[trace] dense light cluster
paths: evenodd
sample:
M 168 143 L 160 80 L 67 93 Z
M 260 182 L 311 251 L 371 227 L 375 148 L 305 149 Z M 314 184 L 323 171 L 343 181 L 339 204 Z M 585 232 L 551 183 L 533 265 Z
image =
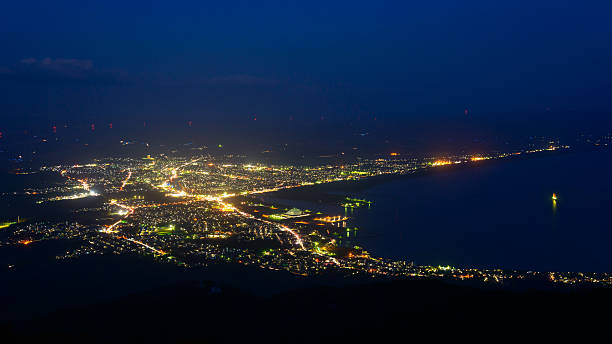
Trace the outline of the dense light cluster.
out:
M 258 202 L 253 196 L 273 191 L 341 181 L 353 181 L 385 175 L 413 173 L 420 170 L 454 164 L 478 164 L 480 160 L 496 159 L 565 148 L 557 145 L 546 148 L 493 154 L 422 158 L 400 158 L 362 159 L 350 164 L 310 166 L 248 164 L 241 158 L 199 156 L 193 157 L 170 157 L 162 154 L 157 157 L 106 159 L 83 165 L 43 167 L 38 173 L 55 175 L 62 179 L 42 188 L 24 190 L 22 195 L 44 206 L 58 201 L 77 202 L 84 198 L 94 200 L 95 206 L 77 208 L 62 221 L 28 221 L 6 222 L 1 245 L 28 245 L 42 241 L 57 240 L 68 243 L 64 253 L 57 255 L 58 260 L 93 254 L 146 254 L 159 260 L 186 266 L 204 266 L 215 263 L 229 262 L 306 275 L 331 272 L 347 275 L 359 274 L 377 276 L 447 278 L 488 282 L 501 282 L 509 280 L 535 279 L 566 283 L 612 283 L 612 276 L 605 274 L 564 273 L 539 273 L 498 270 L 466 269 L 447 267 L 416 266 L 409 262 L 393 261 L 371 257 L 363 248 L 343 244 L 359 229 L 346 226 L 347 217 L 339 214 L 316 214 L 296 209 L 280 210 L 275 205 Z M 370 206 L 371 202 L 348 197 L 340 204 L 346 209 Z

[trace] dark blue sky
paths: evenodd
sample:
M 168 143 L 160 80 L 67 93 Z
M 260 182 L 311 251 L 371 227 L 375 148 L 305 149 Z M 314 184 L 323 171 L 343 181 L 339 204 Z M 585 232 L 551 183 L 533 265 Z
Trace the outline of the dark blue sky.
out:
M 188 4 L 164 1 L 44 1 L 8 2 L 0 4 L 0 111 L 2 118 L 0 129 L 69 121 L 97 122 L 190 120 L 222 125 L 254 116 L 268 121 L 319 121 L 321 116 L 332 121 L 357 121 L 367 118 L 410 126 L 413 120 L 450 121 L 447 129 L 453 131 L 455 118 L 462 118 L 467 107 L 472 118 L 480 118 L 490 131 L 516 118 L 536 121 L 544 128 L 552 120 L 568 125 L 583 121 L 605 122 L 611 111 L 612 71 L 612 3 L 608 1 L 348 1 L 194 1 Z

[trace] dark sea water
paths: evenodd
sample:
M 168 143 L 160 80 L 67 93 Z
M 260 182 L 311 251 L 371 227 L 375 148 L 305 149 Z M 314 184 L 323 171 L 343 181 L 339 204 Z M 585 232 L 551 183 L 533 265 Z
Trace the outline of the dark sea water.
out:
M 365 187 L 354 188 L 329 185 L 322 192 L 315 188 L 308 193 L 332 194 L 337 198 L 347 196 L 364 198 L 373 202 L 371 207 L 358 208 L 348 212 L 347 227 L 360 229 L 343 240 L 345 244 L 362 246 L 374 256 L 412 261 L 425 265 L 448 265 L 460 267 L 478 267 L 549 271 L 583 271 L 612 272 L 612 149 L 592 151 L 578 151 L 483 163 L 479 166 L 460 169 L 436 170 L 437 172 L 399 178 Z M 22 217 L 51 216 L 48 212 L 60 214 L 59 210 L 78 201 L 67 201 L 54 207 L 42 209 L 23 196 L 13 197 L 6 195 L 2 197 L 3 206 L 0 210 L 0 220 L 12 220 L 18 215 Z M 261 197 L 304 209 L 320 210 L 327 214 L 342 214 L 345 210 L 335 202 L 303 200 L 301 188 L 277 200 L 273 195 Z M 56 183 L 55 176 L 35 174 L 22 176 L 6 175 L 0 182 L 3 192 L 9 192 Z M 550 198 L 554 192 L 559 199 L 555 202 Z
M 411 261 L 420 265 L 449 265 L 457 267 L 495 268 L 548 271 L 612 272 L 612 149 L 592 151 L 576 151 L 537 155 L 526 158 L 482 162 L 475 166 L 464 168 L 438 168 L 430 173 L 401 177 L 383 182 L 334 186 L 329 184 L 308 191 L 308 196 L 301 190 L 266 196 L 263 200 L 304 209 L 311 209 L 330 215 L 346 214 L 349 218 L 345 226 L 352 229 L 343 235 L 341 244 L 347 246 L 359 245 L 369 251 L 372 256 Z M 373 202 L 371 206 L 345 210 L 338 201 L 347 196 L 365 199 Z M 554 192 L 557 197 L 556 203 L 551 199 Z
M 370 209 L 357 209 L 352 215 L 351 224 L 360 227 L 355 240 L 375 256 L 411 260 L 418 264 L 447 265 L 462 267 L 488 267 L 548 271 L 612 271 L 612 150 L 600 151 L 576 152 L 525 159 L 487 163 L 482 166 L 400 179 L 377 185 L 362 191 L 358 195 L 374 202 Z M 552 202 L 552 193 L 557 193 L 558 201 Z

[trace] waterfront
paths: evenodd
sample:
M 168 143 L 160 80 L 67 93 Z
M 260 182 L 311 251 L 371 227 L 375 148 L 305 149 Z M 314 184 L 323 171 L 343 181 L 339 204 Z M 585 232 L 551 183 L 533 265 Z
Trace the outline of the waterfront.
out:
M 485 162 L 480 168 L 454 169 L 398 178 L 381 183 L 375 183 L 363 189 L 356 185 L 321 186 L 321 194 L 314 196 L 316 189 L 310 190 L 307 196 L 303 191 L 285 192 L 280 195 L 272 195 L 267 199 L 293 206 L 311 207 L 341 214 L 345 211 L 336 200 L 346 195 L 363 198 L 373 202 L 372 206 L 348 209 L 347 227 L 360 229 L 349 234 L 350 244 L 362 246 L 374 256 L 412 261 L 416 264 L 489 268 L 495 267 L 513 269 L 544 271 L 612 271 L 612 253 L 607 246 L 611 238 L 608 209 L 612 206 L 612 186 L 604 181 L 612 172 L 612 151 L 601 150 L 544 156 L 516 161 Z M 558 200 L 553 204 L 552 193 L 557 193 Z
M 372 160 L 361 159 L 351 164 L 310 166 L 247 164 L 238 157 L 217 157 L 205 156 L 175 157 L 113 158 L 75 165 L 41 166 L 40 173 L 57 173 L 63 180 L 41 188 L 27 187 L 22 192 L 4 193 L 9 205 L 12 199 L 28 200 L 47 213 L 3 223 L 2 245 L 28 247 L 51 239 L 75 244 L 56 253 L 55 260 L 72 260 L 87 256 L 113 254 L 150 256 L 159 261 L 186 267 L 206 267 L 211 265 L 234 263 L 306 276 L 324 275 L 446 278 L 496 283 L 512 281 L 610 284 L 611 274 L 563 268 L 550 269 L 542 265 L 536 268 L 520 266 L 511 261 L 492 261 L 485 255 L 471 265 L 447 258 L 464 258 L 466 254 L 456 254 L 461 242 L 448 233 L 479 236 L 469 242 L 476 248 L 496 248 L 495 242 L 485 240 L 494 236 L 483 230 L 471 232 L 473 224 L 462 220 L 460 215 L 470 212 L 440 210 L 440 200 L 454 208 L 449 194 L 473 195 L 460 187 L 447 188 L 436 176 L 461 176 L 458 172 L 504 165 L 508 162 L 523 164 L 531 158 L 545 161 L 548 157 L 572 154 L 568 146 L 548 146 L 515 152 L 494 152 L 489 154 Z M 436 261 L 421 254 L 435 252 L 441 243 L 454 245 Z M 557 215 L 566 193 L 556 185 L 553 191 L 559 194 L 553 210 Z M 407 237 L 412 243 L 422 239 L 422 251 L 412 250 L 401 240 Z M 23 264 L 18 259 L 5 262 L 9 269 L 21 269 Z M 392 184 L 402 180 L 411 180 L 419 185 L 408 188 Z M 494 215 L 494 211 L 473 203 L 470 208 Z M 450 183 L 476 188 L 463 180 L 451 178 Z M 377 237 L 383 245 L 389 237 L 396 246 L 376 245 Z M 378 194 L 376 189 L 391 184 L 391 189 Z M 417 225 L 404 222 L 417 218 Z M 57 214 L 56 209 L 63 209 L 69 213 Z M 499 179 L 494 182 L 510 184 L 507 180 Z M 37 171 L 20 171 L 27 176 Z M 568 166 L 562 162 L 557 164 L 561 169 Z M 470 204 L 458 197 L 460 204 Z M 477 216 L 475 222 L 486 223 Z M 546 198 L 553 204 L 551 193 Z M 437 233 L 432 223 L 439 225 Z M 420 212 L 414 217 L 410 211 Z M 486 178 L 476 173 L 475 178 Z M 479 187 L 488 183 L 477 182 Z M 582 167 L 589 163 L 578 162 Z

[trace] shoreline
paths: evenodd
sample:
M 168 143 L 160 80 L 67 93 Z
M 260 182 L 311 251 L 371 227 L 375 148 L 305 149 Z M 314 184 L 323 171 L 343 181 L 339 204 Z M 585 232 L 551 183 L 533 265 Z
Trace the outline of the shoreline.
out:
M 365 178 L 361 180 L 340 181 L 323 184 L 309 185 L 302 187 L 271 192 L 262 195 L 262 200 L 274 204 L 280 204 L 290 207 L 293 200 L 297 207 L 301 209 L 300 202 L 308 209 L 316 209 L 317 205 L 322 209 L 342 201 L 346 196 L 362 198 L 364 194 L 359 194 L 375 186 L 398 181 L 409 181 L 403 178 L 429 178 L 442 175 L 442 173 L 448 173 L 460 171 L 467 168 L 512 168 L 516 165 L 500 165 L 510 163 L 518 163 L 522 160 L 543 159 L 536 164 L 542 165 L 557 164 L 564 159 L 574 159 L 584 157 L 589 159 L 596 158 L 601 154 L 606 153 L 606 149 L 585 150 L 568 149 L 560 151 L 547 151 L 540 154 L 529 154 L 489 160 L 425 168 L 417 170 L 411 173 L 403 174 L 383 175 Z M 480 269 L 533 270 L 534 267 L 521 265 L 489 264 L 451 264 L 455 267 L 465 268 L 476 267 Z M 363 241 L 362 245 L 367 251 L 372 251 L 374 256 L 394 260 L 414 260 L 417 265 L 432 265 L 431 261 L 422 260 L 415 257 L 408 259 L 404 257 L 394 257 L 383 252 L 378 252 Z M 607 272 L 607 270 L 582 268 L 571 269 L 567 271 L 587 271 L 593 273 Z M 536 271 L 558 271 L 560 267 L 541 267 Z M 426 180 L 413 180 L 411 185 L 419 185 Z M 385 186 L 390 195 L 394 193 L 392 188 Z M 470 172 L 462 172 L 463 175 L 470 175 Z M 369 199 L 375 203 L 377 199 Z M 256 197 L 260 195 L 253 195 L 249 197 Z
M 475 162 L 469 161 L 465 163 L 434 167 L 429 167 L 418 169 L 410 173 L 402 174 L 390 174 L 367 177 L 359 180 L 347 180 L 311 185 L 307 185 L 294 188 L 281 190 L 260 194 L 264 196 L 287 200 L 300 200 L 315 201 L 324 200 L 321 198 L 314 199 L 311 197 L 304 197 L 308 195 L 312 196 L 318 192 L 322 196 L 332 196 L 328 193 L 332 191 L 349 192 L 359 192 L 374 186 L 399 180 L 406 178 L 415 178 L 422 177 L 466 169 L 482 167 L 488 167 L 520 160 L 531 159 L 538 159 L 557 156 L 561 154 L 578 154 L 596 150 L 579 150 L 570 148 L 565 150 L 557 151 L 535 153 L 517 156 L 479 161 Z

